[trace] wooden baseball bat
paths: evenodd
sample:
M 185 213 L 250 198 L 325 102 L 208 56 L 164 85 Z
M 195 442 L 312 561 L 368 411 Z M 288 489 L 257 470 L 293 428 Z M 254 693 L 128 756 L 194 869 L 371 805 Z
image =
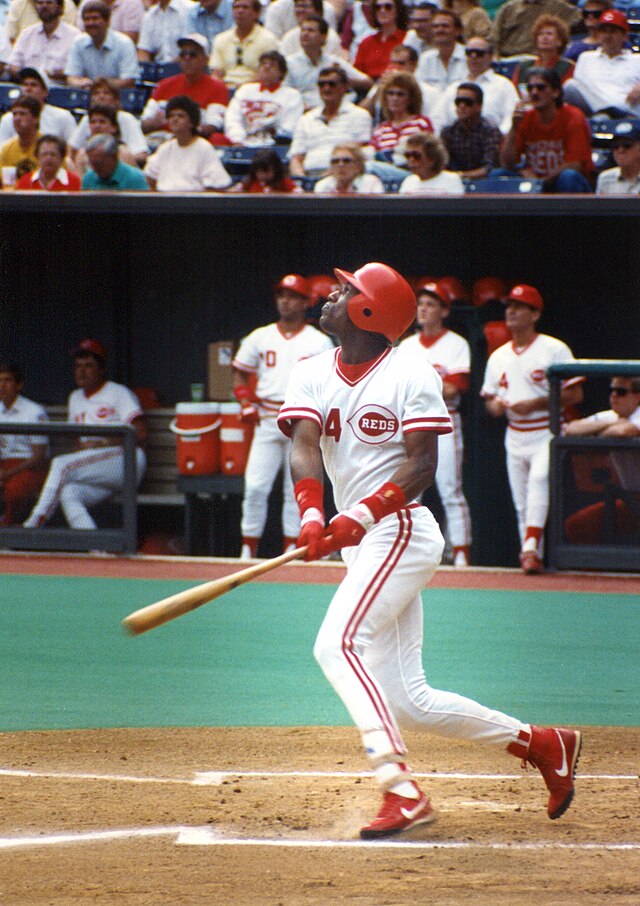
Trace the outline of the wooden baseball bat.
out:
M 191 611 L 221 596 L 247 582 L 293 560 L 301 558 L 308 550 L 305 546 L 241 570 L 228 576 L 204 583 L 156 602 L 132 613 L 123 620 L 123 626 L 131 635 L 138 635 Z

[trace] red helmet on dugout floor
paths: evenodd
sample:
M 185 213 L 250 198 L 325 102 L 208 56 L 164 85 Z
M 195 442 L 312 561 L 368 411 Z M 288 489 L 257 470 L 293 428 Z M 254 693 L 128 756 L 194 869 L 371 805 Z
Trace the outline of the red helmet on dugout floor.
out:
M 470 295 L 467 289 L 461 281 L 456 276 L 441 276 L 437 282 L 441 293 L 445 295 L 448 302 L 449 306 L 453 306 L 456 302 L 466 304 L 470 303 Z
M 487 276 L 479 278 L 474 282 L 472 290 L 472 304 L 477 307 L 481 307 L 487 303 L 495 300 L 502 301 L 507 294 L 508 290 L 507 284 L 500 277 Z
M 358 294 L 349 299 L 347 306 L 349 317 L 356 326 L 366 331 L 382 334 L 392 343 L 398 340 L 414 321 L 416 316 L 416 298 L 413 290 L 407 281 L 396 271 L 386 264 L 375 262 L 364 265 L 353 274 L 336 268 L 335 273 L 342 284 L 349 283 L 359 290 Z

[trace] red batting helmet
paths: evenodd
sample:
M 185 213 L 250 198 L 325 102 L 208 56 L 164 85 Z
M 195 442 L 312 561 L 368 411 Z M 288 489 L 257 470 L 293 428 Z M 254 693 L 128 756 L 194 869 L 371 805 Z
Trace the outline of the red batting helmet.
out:
M 542 312 L 544 305 L 542 297 L 537 289 L 531 285 L 521 284 L 517 284 L 511 290 L 505 302 L 506 305 L 511 301 L 520 302 Z
M 309 282 L 311 287 L 312 298 L 314 303 L 323 298 L 327 299 L 331 292 L 336 288 L 337 284 L 336 278 L 328 275 L 314 275 L 309 278 Z
M 386 264 L 376 262 L 367 264 L 352 274 L 336 268 L 335 273 L 342 284 L 349 283 L 359 290 L 359 294 L 351 298 L 348 303 L 348 314 L 353 323 L 358 327 L 366 331 L 382 334 L 392 343 L 399 339 L 413 322 L 416 316 L 416 301 L 414 292 L 408 282 L 396 271 Z
M 440 291 L 446 295 L 446 299 L 450 306 L 457 302 L 468 303 L 470 300 L 469 292 L 459 279 L 454 276 L 442 276 L 437 281 Z
M 85 338 L 79 342 L 73 353 L 74 356 L 81 356 L 87 354 L 92 355 L 105 362 L 107 357 L 107 352 L 104 346 L 97 340 L 89 338 Z
M 501 278 L 488 276 L 479 278 L 474 282 L 472 292 L 472 304 L 478 308 L 489 302 L 497 300 L 502 301 L 507 294 L 507 285 Z
M 487 344 L 487 354 L 490 355 L 498 348 L 508 342 L 511 338 L 511 334 L 504 321 L 496 320 L 485 323 L 483 331 Z
M 312 298 L 312 291 L 310 283 L 306 278 L 296 274 L 289 274 L 281 278 L 275 289 L 286 289 L 296 293 L 308 299 Z

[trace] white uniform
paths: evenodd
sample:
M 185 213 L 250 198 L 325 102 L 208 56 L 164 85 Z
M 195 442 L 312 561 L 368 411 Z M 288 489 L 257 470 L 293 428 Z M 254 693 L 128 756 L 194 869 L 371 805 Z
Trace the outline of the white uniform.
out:
M 286 336 L 276 322 L 255 330 L 242 341 L 232 364 L 237 370 L 257 375 L 256 391 L 260 420 L 255 429 L 245 473 L 245 489 L 242 510 L 241 530 L 243 537 L 261 538 L 266 521 L 268 498 L 278 472 L 282 468 L 284 473 L 282 524 L 284 538 L 297 538 L 300 528 L 298 508 L 294 498 L 289 466 L 289 454 L 290 444 L 278 430 L 276 418 L 283 400 L 290 373 L 296 363 L 333 347 L 331 340 L 311 325 L 305 325 L 292 336 Z
M 464 447 L 462 427 L 459 410 L 461 396 L 457 394 L 447 405 L 453 428 L 452 433 L 439 436 L 438 453 L 438 463 L 435 481 L 445 513 L 448 539 L 453 548 L 468 548 L 471 543 L 471 526 L 469 508 L 462 488 Z M 399 356 L 409 362 L 417 359 L 419 368 L 426 361 L 432 365 L 443 380 L 448 380 L 455 384 L 458 378 L 467 379 L 470 372 L 470 348 L 466 340 L 454 331 L 446 330 L 438 336 L 430 339 L 421 333 L 413 335 L 399 345 Z
M 573 353 L 564 342 L 547 335 L 539 334 L 527 347 L 518 350 L 511 340 L 493 352 L 487 363 L 481 394 L 484 398 L 497 397 L 505 403 L 508 425 L 505 437 L 508 477 L 517 517 L 521 544 L 525 543 L 527 527 L 544 528 L 548 514 L 549 500 L 549 444 L 552 436 L 549 426 L 549 413 L 547 408 L 523 416 L 514 414 L 509 407 L 518 402 L 548 395 L 550 386 L 545 372 L 551 364 L 564 364 L 574 361 Z M 574 378 L 563 383 L 563 387 L 579 383 L 583 378 Z
M 443 539 L 431 511 L 413 502 L 373 526 L 358 546 L 343 549 L 348 572 L 332 600 L 315 643 L 314 654 L 360 730 L 367 753 L 374 765 L 407 753 L 399 728 L 427 730 L 448 736 L 508 745 L 525 726 L 515 719 L 453 693 L 435 690 L 426 684 L 421 656 L 423 624 L 421 591 L 436 570 L 443 550 Z M 451 424 L 441 393 L 441 379 L 427 363 L 423 369 L 410 369 L 395 349 L 389 348 L 358 377 L 348 377 L 340 365 L 339 351 L 325 353 L 295 367 L 279 418 L 282 430 L 290 432 L 291 420 L 309 419 L 320 425 L 322 455 L 339 510 L 350 507 L 389 480 L 406 457 L 405 436 L 416 431 L 450 432 Z
M 54 457 L 39 499 L 24 526 L 35 527 L 45 524 L 59 503 L 70 527 L 77 529 L 95 529 L 96 525 L 86 508 L 101 502 L 122 488 L 124 479 L 124 455 L 122 445 L 91 448 Z M 88 397 L 82 389 L 76 389 L 70 394 L 68 404 L 68 422 L 72 424 L 99 425 L 129 424 L 142 413 L 137 397 L 127 387 L 107 380 L 97 391 Z M 137 482 L 141 481 L 146 465 L 145 452 L 138 446 L 136 452 Z M 87 441 L 100 440 L 92 435 Z

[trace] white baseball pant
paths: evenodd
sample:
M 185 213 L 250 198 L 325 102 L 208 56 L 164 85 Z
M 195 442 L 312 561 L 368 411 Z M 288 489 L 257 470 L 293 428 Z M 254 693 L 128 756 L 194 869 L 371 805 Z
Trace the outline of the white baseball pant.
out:
M 438 463 L 435 480 L 446 518 L 446 528 L 448 539 L 453 548 L 471 546 L 471 524 L 469 508 L 462 488 L 462 472 L 464 448 L 461 419 L 458 412 L 450 412 L 453 428 L 452 433 L 438 436 Z
M 244 537 L 261 538 L 267 518 L 268 499 L 278 472 L 283 469 L 283 493 L 282 530 L 285 537 L 296 538 L 300 530 L 299 511 L 295 500 L 289 464 L 291 442 L 278 428 L 276 418 L 262 416 L 255 429 L 244 475 L 244 495 L 242 507 L 241 532 Z
M 43 524 L 51 518 L 59 503 L 70 528 L 89 530 L 95 529 L 96 525 L 87 508 L 104 500 L 123 488 L 124 476 L 124 453 L 122 447 L 105 447 L 84 450 L 57 456 L 52 459 L 47 477 L 38 500 L 24 526 L 33 527 Z M 136 447 L 136 462 L 137 484 L 142 479 L 146 465 L 146 458 L 143 449 Z
M 343 554 L 348 570 L 329 606 L 315 643 L 314 655 L 362 734 L 366 750 L 373 763 L 406 754 L 400 728 L 424 730 L 445 736 L 491 743 L 507 747 L 527 725 L 510 716 L 483 706 L 458 694 L 434 689 L 427 684 L 422 662 L 423 614 L 420 592 L 432 576 L 440 561 L 444 543 L 435 519 L 426 507 L 406 508 L 384 519 L 370 530 L 358 546 L 345 548 Z
M 528 432 L 517 432 L 508 428 L 505 440 L 507 469 L 512 498 L 516 512 L 521 546 L 524 542 L 527 526 L 543 528 L 546 524 L 549 507 L 549 449 L 552 433 L 546 429 Z

